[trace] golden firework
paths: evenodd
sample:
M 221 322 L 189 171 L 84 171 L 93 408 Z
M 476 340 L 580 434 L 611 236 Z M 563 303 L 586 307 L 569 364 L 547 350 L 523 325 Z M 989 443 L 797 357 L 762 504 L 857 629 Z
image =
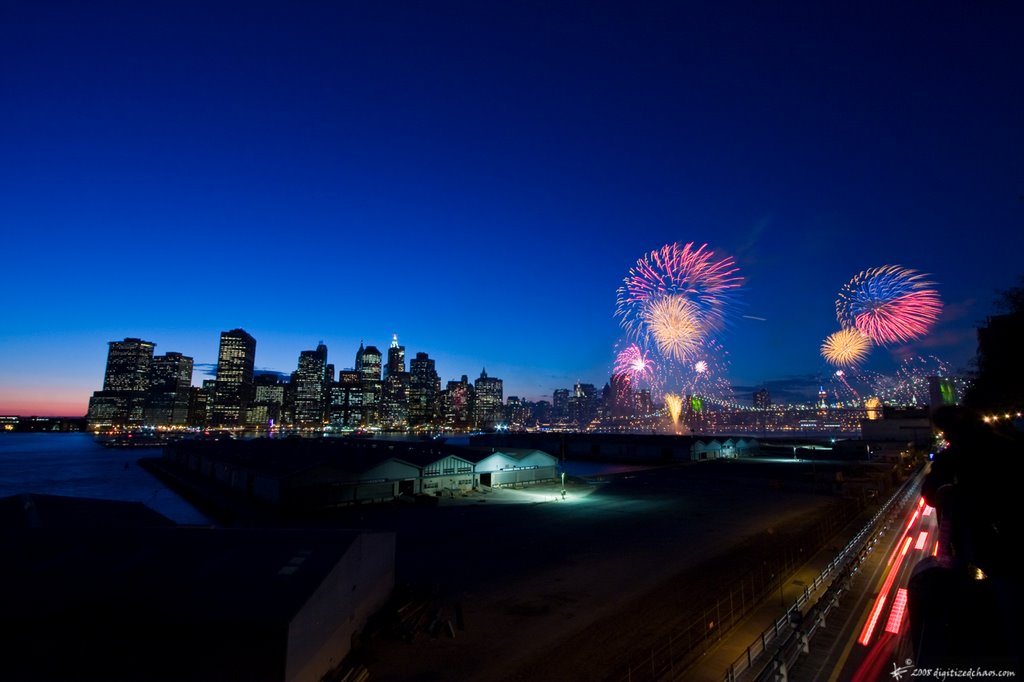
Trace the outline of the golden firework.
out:
M 866 358 L 871 348 L 871 340 L 855 328 L 846 328 L 832 334 L 825 339 L 821 346 L 821 353 L 825 360 L 836 366 L 843 367 L 855 366 Z
M 659 350 L 663 356 L 673 358 L 681 362 L 685 361 L 699 350 L 703 328 L 696 305 L 682 296 L 662 296 L 651 304 L 643 311 L 643 319 Z
M 674 426 L 678 428 L 681 413 L 682 411 L 683 399 L 679 395 L 668 393 L 664 397 L 666 407 L 671 417 Z

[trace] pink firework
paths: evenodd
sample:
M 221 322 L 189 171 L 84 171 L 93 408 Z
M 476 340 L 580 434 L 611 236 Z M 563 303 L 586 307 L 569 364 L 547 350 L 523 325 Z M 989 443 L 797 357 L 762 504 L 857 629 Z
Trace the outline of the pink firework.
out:
M 855 328 L 878 345 L 888 345 L 907 342 L 925 335 L 930 330 L 937 320 L 942 308 L 942 303 L 932 283 L 924 279 L 924 275 L 899 266 L 888 265 L 867 270 L 855 276 L 841 290 L 836 304 L 837 318 L 844 328 Z
M 629 377 L 633 382 L 650 381 L 656 369 L 654 362 L 650 359 L 645 351 L 635 344 L 631 344 L 617 354 L 614 366 L 614 373 Z
M 727 309 L 732 302 L 732 292 L 743 283 L 733 260 L 729 258 L 714 260 L 714 253 L 705 244 L 695 248 L 692 242 L 682 246 L 674 242 L 642 257 L 630 271 L 617 292 L 616 316 L 621 318 L 620 325 L 636 337 L 646 337 L 645 317 L 649 315 L 650 306 L 667 296 L 685 299 L 691 305 L 704 330 L 715 330 L 723 325 Z

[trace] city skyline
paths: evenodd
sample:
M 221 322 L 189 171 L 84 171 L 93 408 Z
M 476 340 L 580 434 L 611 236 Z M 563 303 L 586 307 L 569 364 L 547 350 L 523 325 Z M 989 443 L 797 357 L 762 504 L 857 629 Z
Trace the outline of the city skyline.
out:
M 443 382 L 485 370 L 504 380 L 504 394 L 549 401 L 554 389 L 607 381 L 627 335 L 616 317 L 616 292 L 639 259 L 667 244 L 707 244 L 717 258 L 733 260 L 741 283 L 716 341 L 728 357 L 728 381 L 747 402 L 755 389 L 814 388 L 834 370 L 820 355 L 821 342 L 839 329 L 835 300 L 849 280 L 867 269 L 896 265 L 927 275 L 943 304 L 935 325 L 922 337 L 872 350 L 863 367 L 884 372 L 904 357 L 937 355 L 957 370 L 968 369 L 976 347 L 975 329 L 994 309 L 996 294 L 1019 281 L 1024 219 L 1024 94 L 1015 85 L 1024 53 L 1016 34 L 1024 9 L 1014 4 L 827 7 L 801 2 L 774 8 L 751 2 L 716 6 L 547 4 L 484 7 L 469 3 L 297 7 L 283 3 L 0 3 L 0 83 L 12 105 L 0 112 L 5 260 L 0 283 L 8 294 L 0 343 L 0 414 L 81 415 L 103 380 L 107 341 L 137 336 L 195 359 L 194 385 L 213 374 L 220 331 L 242 327 L 259 340 L 255 369 L 290 374 L 301 351 L 326 343 L 340 371 L 362 342 L 384 350 L 396 332 L 410 353 L 428 351 Z

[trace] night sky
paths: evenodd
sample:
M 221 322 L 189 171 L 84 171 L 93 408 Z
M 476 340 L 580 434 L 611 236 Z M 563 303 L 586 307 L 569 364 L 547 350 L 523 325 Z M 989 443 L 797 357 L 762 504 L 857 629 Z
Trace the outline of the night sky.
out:
M 868 366 L 883 370 L 908 355 L 933 355 L 966 370 L 975 350 L 975 327 L 993 312 L 997 292 L 1014 285 L 1024 271 L 1024 3 L 1015 1 L 866 3 L 776 2 L 277 2 L 0 0 L 0 225 L 3 249 L 0 414 L 84 414 L 90 392 L 101 389 L 108 341 L 137 336 L 196 358 L 196 386 L 215 365 L 220 332 L 240 326 L 257 338 L 257 369 L 292 372 L 300 352 L 324 342 L 337 369 L 351 367 L 360 341 L 385 350 L 395 332 L 410 358 L 422 350 L 435 359 L 442 382 L 482 372 L 504 379 L 504 394 L 547 400 L 554 389 L 607 381 L 623 332 L 615 315 L 617 289 L 639 257 L 670 242 L 706 244 L 721 258 L 733 258 L 744 281 L 719 343 L 728 351 L 731 381 L 744 399 L 754 387 L 810 386 L 832 371 L 818 352 L 824 337 L 837 330 L 835 303 L 840 287 L 864 269 L 894 263 L 929 275 L 943 300 L 943 315 L 926 338 L 872 353 Z

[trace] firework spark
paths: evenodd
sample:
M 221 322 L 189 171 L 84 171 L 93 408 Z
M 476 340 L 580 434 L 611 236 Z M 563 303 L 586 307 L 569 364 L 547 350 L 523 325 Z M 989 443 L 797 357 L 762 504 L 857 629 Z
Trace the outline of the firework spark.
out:
M 651 306 L 664 297 L 681 297 L 693 306 L 693 314 L 707 331 L 717 329 L 723 325 L 726 310 L 731 302 L 732 291 L 741 285 L 742 280 L 732 258 L 714 260 L 714 252 L 709 250 L 706 244 L 696 248 L 690 243 L 683 246 L 673 242 L 640 258 L 624 279 L 623 284 L 618 290 L 616 316 L 621 317 L 620 325 L 635 338 L 645 337 L 647 333 L 644 328 Z
M 834 375 L 849 391 L 853 395 L 855 399 L 859 401 L 860 397 L 857 391 L 850 384 L 847 380 L 845 371 L 841 369 L 836 371 Z
M 657 366 L 649 356 L 646 351 L 634 343 L 629 345 L 617 354 L 613 370 L 615 374 L 628 376 L 635 383 L 641 381 L 651 381 Z
M 834 365 L 840 367 L 854 366 L 864 361 L 870 351 L 871 345 L 870 339 L 855 328 L 848 328 L 835 332 L 827 337 L 821 346 L 821 353 L 825 360 Z
M 904 359 L 894 374 L 878 375 L 873 380 L 873 391 L 886 405 L 907 406 L 920 406 L 929 405 L 931 401 L 931 378 L 936 377 L 949 379 L 958 395 L 962 395 L 966 387 L 964 378 L 955 374 L 948 363 L 935 356 L 915 356 Z
M 686 362 L 699 348 L 704 329 L 700 321 L 695 305 L 684 297 L 672 295 L 659 298 L 644 310 L 642 317 L 643 323 L 653 337 L 660 352 L 667 358 L 672 358 L 680 362 Z
M 683 404 L 683 400 L 681 396 L 672 393 L 668 393 L 664 396 L 666 407 L 671 417 L 674 426 L 678 428 Z
M 844 328 L 855 328 L 880 346 L 906 342 L 922 336 L 928 332 L 937 320 L 942 304 L 933 283 L 925 280 L 925 275 L 893 264 L 861 271 L 841 289 L 836 305 L 837 318 Z

